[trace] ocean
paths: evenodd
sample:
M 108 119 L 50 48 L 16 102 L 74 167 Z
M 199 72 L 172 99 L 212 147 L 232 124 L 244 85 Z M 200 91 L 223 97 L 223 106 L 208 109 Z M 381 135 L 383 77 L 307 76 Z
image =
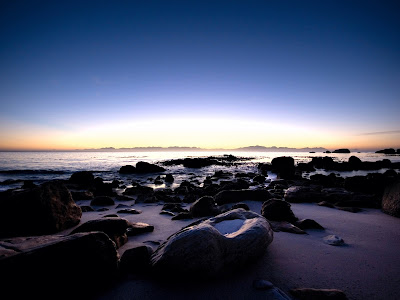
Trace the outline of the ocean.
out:
M 292 156 L 296 163 L 309 161 L 314 157 L 332 156 L 335 161 L 347 161 L 353 155 L 358 157 L 363 161 L 376 161 L 386 159 L 396 162 L 400 162 L 400 155 L 388 155 L 370 152 L 343 154 L 330 153 L 286 152 L 239 152 L 235 151 L 215 152 L 211 151 L 193 152 L 133 152 L 111 151 L 107 152 L 93 151 L 79 151 L 63 152 L 49 151 L 47 152 L 0 152 L 0 191 L 20 187 L 23 180 L 31 180 L 39 184 L 47 180 L 60 179 L 68 179 L 73 172 L 86 170 L 93 172 L 95 176 L 101 177 L 105 180 L 124 180 L 127 176 L 117 173 L 121 166 L 128 165 L 134 165 L 139 161 L 144 161 L 152 163 L 160 163 L 167 160 L 191 157 L 197 157 L 220 156 L 228 154 L 241 157 L 252 158 L 249 160 L 245 160 L 234 167 L 244 171 L 256 171 L 257 164 L 261 162 L 267 163 L 271 162 L 273 158 L 281 156 Z M 179 184 L 179 178 L 183 179 L 188 172 L 197 177 L 212 175 L 215 171 L 226 168 L 222 166 L 213 166 L 200 169 L 186 169 L 182 166 L 168 166 L 166 170 L 177 178 Z M 364 175 L 369 171 L 354 171 L 350 172 L 343 172 L 339 175 L 345 176 Z M 269 174 L 270 179 L 274 178 L 274 174 Z M 321 170 L 316 172 L 325 172 Z

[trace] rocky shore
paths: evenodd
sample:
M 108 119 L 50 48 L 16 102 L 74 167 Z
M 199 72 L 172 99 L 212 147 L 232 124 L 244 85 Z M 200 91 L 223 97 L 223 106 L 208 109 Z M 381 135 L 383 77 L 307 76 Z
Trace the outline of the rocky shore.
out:
M 336 162 L 330 157 L 315 157 L 308 163 L 295 164 L 292 157 L 275 157 L 270 164 L 261 163 L 248 170 L 238 167 L 246 158 L 229 155 L 221 157 L 189 158 L 166 161 L 157 165 L 144 162 L 122 166 L 119 171 L 120 177 L 108 182 L 88 171 L 75 172 L 67 181 L 50 181 L 40 185 L 27 181 L 19 188 L 0 193 L 0 257 L 2 292 L 11 292 L 14 298 L 21 299 L 34 296 L 45 298 L 142 299 L 157 299 L 164 293 L 167 298 L 183 299 L 189 297 L 197 299 L 211 298 L 256 299 L 382 299 L 379 291 L 386 288 L 386 295 L 400 295 L 391 285 L 396 282 L 390 280 L 385 286 L 373 286 L 371 291 L 360 290 L 360 277 L 346 283 L 338 281 L 341 270 L 321 269 L 314 285 L 309 284 L 315 275 L 303 276 L 292 269 L 301 268 L 303 263 L 310 267 L 326 266 L 326 259 L 336 262 L 339 269 L 345 252 L 351 257 L 361 255 L 375 267 L 379 263 L 372 256 L 376 245 L 367 238 L 365 244 L 360 245 L 353 230 L 379 239 L 379 232 L 369 226 L 396 226 L 384 240 L 380 239 L 378 252 L 389 253 L 382 263 L 395 258 L 388 247 L 398 244 L 400 218 L 400 164 L 386 159 L 374 162 L 364 162 L 352 155 L 347 162 Z M 366 176 L 341 177 L 337 172 L 355 170 L 372 171 Z M 181 165 L 187 170 L 179 184 L 170 167 Z M 195 171 L 209 166 L 225 166 L 209 176 Z M 395 263 L 387 274 L 399 276 L 400 263 Z M 281 265 L 278 251 L 291 267 L 284 263 L 282 273 L 275 269 Z M 251 281 L 245 289 L 247 296 L 237 290 L 239 285 Z M 354 228 L 345 228 L 337 221 L 352 224 Z M 287 245 L 293 245 L 290 260 Z M 329 175 L 312 173 L 320 169 Z M 192 287 L 192 293 L 178 284 Z M 316 248 L 321 252 L 312 254 L 308 252 Z M 353 264 L 353 273 L 359 274 Z M 375 278 L 373 273 L 364 276 Z M 313 255 L 318 261 L 312 263 Z

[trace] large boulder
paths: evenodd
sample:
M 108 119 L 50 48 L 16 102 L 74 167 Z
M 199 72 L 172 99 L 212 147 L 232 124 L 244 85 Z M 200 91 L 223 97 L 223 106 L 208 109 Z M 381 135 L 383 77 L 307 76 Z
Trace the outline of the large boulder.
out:
M 0 237 L 39 235 L 55 233 L 79 224 L 82 213 L 81 209 L 73 200 L 70 192 L 63 183 L 56 181 L 52 181 L 43 184 L 39 187 L 31 189 L 3 195 L 0 200 Z
M 212 216 L 216 215 L 220 212 L 215 203 L 215 202 L 214 198 L 210 196 L 203 196 L 197 200 L 191 205 L 190 210 L 191 213 L 193 217 L 197 217 Z
M 115 217 L 110 218 L 106 218 L 90 220 L 81 225 L 73 230 L 71 233 L 72 234 L 83 232 L 101 231 L 107 234 L 109 238 L 115 242 L 117 248 L 118 248 L 127 242 L 127 230 L 130 224 L 126 219 Z
M 243 189 L 245 190 L 225 190 L 220 192 L 216 195 L 215 196 L 215 201 L 218 205 L 222 205 L 228 203 L 232 203 L 241 202 L 246 200 L 261 201 L 265 201 L 271 198 L 272 197 L 270 193 L 266 190 L 262 189 L 253 190 L 247 189 Z
M 400 217 L 400 181 L 398 181 L 386 187 L 382 198 L 382 208 L 383 212 L 396 217 Z
M 2 294 L 12 298 L 52 299 L 56 298 L 65 299 L 70 299 L 78 297 L 90 299 L 94 296 L 93 292 L 99 291 L 114 281 L 118 273 L 118 262 L 119 256 L 113 242 L 103 232 L 92 232 L 63 236 L 59 235 L 12 238 L 0 241 L 0 261 Z
M 248 262 L 259 257 L 264 254 L 267 247 L 273 240 L 273 232 L 267 220 L 258 214 L 242 209 L 236 209 L 219 215 L 191 226 L 186 227 L 171 236 L 161 245 L 160 245 L 151 258 L 151 264 L 156 274 L 169 274 L 173 269 L 175 274 L 183 278 L 197 276 L 201 278 L 214 277 L 224 271 L 232 270 L 240 266 L 244 265 Z

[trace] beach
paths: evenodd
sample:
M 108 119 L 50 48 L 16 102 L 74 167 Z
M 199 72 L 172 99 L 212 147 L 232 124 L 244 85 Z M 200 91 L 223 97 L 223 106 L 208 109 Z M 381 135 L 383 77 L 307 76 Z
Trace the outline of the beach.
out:
M 297 220 L 310 219 L 315 221 L 325 229 L 303 229 L 300 235 L 291 230 L 277 228 L 274 220 L 267 220 L 274 230 L 273 238 L 257 257 L 232 271 L 218 273 L 211 277 L 195 274 L 184 276 L 171 267 L 161 277 L 151 269 L 133 268 L 117 275 L 115 279 L 102 285 L 88 284 L 85 297 L 101 299 L 283 299 L 282 295 L 291 299 L 298 299 L 290 293 L 295 288 L 336 289 L 341 291 L 350 299 L 400 299 L 398 288 L 400 269 L 398 251 L 400 247 L 399 219 L 383 212 L 379 206 L 383 195 L 367 194 L 381 192 L 385 183 L 397 177 L 397 171 L 385 172 L 391 167 L 372 171 L 379 175 L 355 176 L 359 180 L 363 180 L 374 187 L 362 185 L 362 189 L 350 179 L 329 175 L 330 170 L 302 171 L 303 177 L 298 177 L 299 170 L 322 162 L 317 158 L 302 164 L 286 156 L 270 162 L 253 162 L 233 156 L 219 156 L 184 161 L 171 159 L 165 163 L 143 164 L 151 173 L 140 173 L 139 165 L 119 169 L 118 179 L 106 181 L 94 178 L 91 171 L 74 171 L 81 176 L 72 176 L 67 180 L 56 180 L 57 184 L 65 185 L 74 199 L 72 204 L 83 211 L 74 225 L 60 230 L 52 235 L 70 237 L 76 235 L 82 225 L 94 220 L 126 220 L 127 224 L 149 224 L 152 229 L 123 237 L 114 238 L 119 262 L 127 251 L 145 245 L 154 252 L 172 236 L 188 225 L 232 211 L 246 212 L 243 208 L 233 209 L 238 202 L 263 220 L 263 203 L 271 201 L 287 202 Z M 195 216 L 192 206 L 207 195 L 211 199 L 213 211 L 203 216 Z M 361 172 L 353 170 L 355 159 L 328 161 L 330 167 L 348 172 Z M 43 181 L 30 186 L 6 191 L 1 195 L 4 202 L 6 193 L 16 194 L 34 191 Z M 332 245 L 325 242 L 324 238 L 333 235 L 344 240 L 341 245 Z M 273 288 L 259 289 L 255 284 L 259 279 L 269 281 Z M 382 162 L 367 162 L 357 165 L 357 169 L 380 166 Z M 228 201 L 222 195 L 227 192 L 236 195 L 236 200 Z M 210 164 L 210 167 L 199 166 L 192 168 L 180 166 L 190 164 Z M 13 248 L 6 243 L 9 237 L 0 241 L 5 250 Z M 319 200 L 303 201 L 305 188 L 307 197 L 317 197 Z M 323 206 L 320 200 L 330 200 L 330 207 Z M 172 174 L 172 181 L 168 182 L 166 174 Z M 171 203 L 177 212 L 166 207 Z M 3 263 L 8 257 L 2 252 Z M 27 271 L 23 267 L 16 273 Z M 396 162 L 391 166 L 399 167 Z M 128 169 L 133 173 L 124 173 Z M 339 186 L 346 186 L 349 191 Z M 288 175 L 287 179 L 279 178 Z M 179 215 L 183 218 L 175 219 Z

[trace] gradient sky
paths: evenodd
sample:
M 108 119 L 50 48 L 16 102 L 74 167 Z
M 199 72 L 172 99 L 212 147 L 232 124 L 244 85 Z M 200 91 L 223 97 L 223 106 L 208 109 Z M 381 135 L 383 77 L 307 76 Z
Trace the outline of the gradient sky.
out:
M 193 146 L 211 148 L 233 148 L 252 145 L 274 146 L 367 149 L 400 148 L 400 1 L 121 1 L 1 1 L 0 9 L 0 149 L 73 149 L 110 147 L 174 146 Z

